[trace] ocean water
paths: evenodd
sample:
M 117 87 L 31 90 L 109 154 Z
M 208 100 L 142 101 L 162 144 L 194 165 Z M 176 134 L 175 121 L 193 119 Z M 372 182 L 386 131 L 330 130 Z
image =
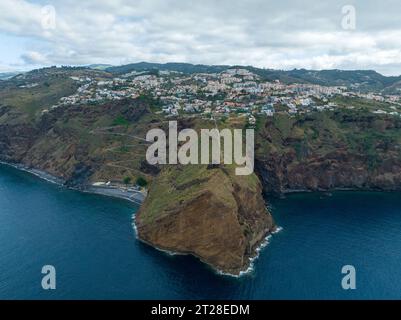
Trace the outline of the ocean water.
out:
M 383 193 L 341 192 L 328 196 L 317 194 L 299 194 L 271 202 L 274 217 L 283 230 L 271 238 L 269 244 L 261 253 L 251 274 L 238 278 L 223 276 L 217 274 L 194 258 L 185 256 L 169 256 L 137 241 L 131 224 L 132 216 L 137 210 L 137 206 L 126 201 L 72 191 L 43 181 L 29 174 L 4 166 L 0 166 L 0 299 L 401 299 L 401 193 Z M 43 290 L 41 286 L 42 275 L 41 270 L 43 265 L 53 265 L 57 272 L 57 290 Z M 356 290 L 343 290 L 341 284 L 342 277 L 341 270 L 343 265 L 353 265 L 356 270 Z

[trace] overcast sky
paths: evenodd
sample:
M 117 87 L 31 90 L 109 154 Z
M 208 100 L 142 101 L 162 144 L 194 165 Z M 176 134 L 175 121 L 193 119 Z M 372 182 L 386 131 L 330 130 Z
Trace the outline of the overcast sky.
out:
M 401 0 L 341 0 L 337 1 L 305 0 L 212 0 L 92 0 L 50 0 L 46 1 L 24 0 L 0 0 L 0 71 L 31 69 L 41 66 L 66 64 L 77 65 L 98 63 L 121 64 L 144 61 L 155 62 L 185 62 L 211 64 L 236 64 L 279 69 L 305 68 L 310 69 L 372 69 L 387 75 L 401 75 Z M 342 11 L 344 5 L 354 5 L 356 14 L 356 29 L 343 29 L 344 15 Z

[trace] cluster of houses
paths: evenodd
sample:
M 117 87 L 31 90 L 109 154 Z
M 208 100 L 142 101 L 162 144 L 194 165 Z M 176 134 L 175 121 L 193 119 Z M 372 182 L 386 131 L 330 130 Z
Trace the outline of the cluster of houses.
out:
M 146 93 L 158 101 L 161 106 L 160 112 L 168 117 L 183 114 L 200 114 L 206 117 L 211 117 L 219 115 L 238 114 L 248 117 L 249 124 L 255 124 L 255 114 L 273 117 L 276 112 L 284 112 L 292 115 L 314 111 L 332 110 L 337 107 L 337 103 L 331 102 L 332 97 L 339 96 L 349 97 L 351 96 L 400 105 L 400 96 L 384 96 L 372 93 L 366 94 L 351 92 L 345 87 L 338 86 L 332 87 L 308 84 L 285 84 L 278 81 L 266 81 L 256 74 L 244 68 L 232 68 L 219 73 L 199 73 L 187 74 L 171 71 L 131 72 L 112 79 L 94 79 L 87 76 L 83 77 L 71 77 L 71 79 L 79 83 L 79 88 L 75 94 L 70 96 L 61 98 L 58 104 L 51 108 L 56 108 L 64 105 L 84 103 L 96 104 L 109 100 L 118 100 L 128 98 L 135 98 Z M 380 113 L 384 110 L 376 110 Z

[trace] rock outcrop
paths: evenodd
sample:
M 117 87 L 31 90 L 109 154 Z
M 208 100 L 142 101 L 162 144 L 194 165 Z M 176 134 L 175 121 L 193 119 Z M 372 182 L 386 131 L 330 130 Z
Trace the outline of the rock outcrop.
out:
M 233 170 L 225 167 L 209 168 L 200 165 L 197 169 L 187 167 L 171 167 L 163 168 L 161 175 L 150 190 L 149 195 L 136 217 L 136 225 L 139 238 L 157 248 L 178 253 L 194 255 L 207 264 L 220 271 L 235 275 L 248 269 L 252 257 L 256 256 L 256 249 L 275 228 L 272 217 L 266 208 L 261 194 L 262 188 L 256 176 L 242 177 L 235 176 Z M 164 196 L 160 193 L 164 188 Z

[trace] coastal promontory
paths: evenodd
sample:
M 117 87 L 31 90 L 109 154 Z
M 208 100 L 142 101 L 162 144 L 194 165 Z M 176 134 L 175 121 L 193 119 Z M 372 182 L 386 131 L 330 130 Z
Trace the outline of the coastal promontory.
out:
M 136 225 L 139 238 L 145 242 L 163 250 L 184 254 L 191 254 L 221 272 L 237 275 L 249 268 L 252 258 L 256 256 L 258 247 L 275 228 L 272 216 L 266 208 L 262 195 L 262 187 L 256 175 L 244 176 L 236 176 L 232 167 L 199 165 L 193 166 L 168 166 L 164 168 L 150 190 L 148 196 L 136 217 Z

